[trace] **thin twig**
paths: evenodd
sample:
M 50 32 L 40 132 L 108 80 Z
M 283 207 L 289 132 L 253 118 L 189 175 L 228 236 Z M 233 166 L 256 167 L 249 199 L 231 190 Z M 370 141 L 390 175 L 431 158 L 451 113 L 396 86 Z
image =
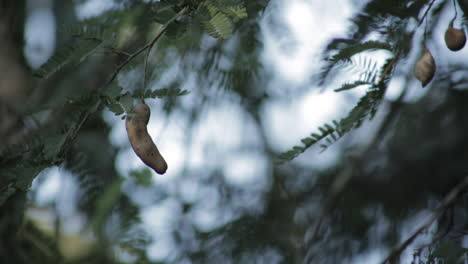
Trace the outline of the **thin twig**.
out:
M 147 72 L 147 68 L 148 60 L 151 49 L 152 48 L 148 48 L 147 51 L 144 62 L 144 67 L 143 80 L 143 84 L 141 90 L 141 100 L 144 104 L 144 96 L 146 88 Z
M 433 0 L 429 5 L 425 12 L 423 16 L 420 20 L 418 24 L 418 28 L 421 25 L 427 15 L 429 11 L 432 7 L 436 0 Z
M 108 82 L 105 84 L 108 85 L 112 82 L 123 67 L 125 66 L 137 56 L 144 51 L 150 47 L 153 46 L 156 41 L 162 36 L 165 31 L 167 27 L 164 27 L 153 40 L 139 49 L 135 52 L 133 53 L 123 62 L 116 68 Z
M 453 8 L 454 6 L 455 15 L 453 19 L 452 20 L 452 24 L 453 22 L 457 17 L 457 11 L 456 4 L 455 0 L 453 0 Z
M 454 187 L 444 198 L 442 202 L 429 219 L 414 232 L 410 237 L 400 244 L 394 247 L 387 256 L 381 263 L 384 264 L 388 263 L 392 260 L 399 256 L 415 239 L 419 235 L 425 230 L 429 228 L 433 223 L 436 220 L 451 206 L 452 206 L 455 201 L 468 189 L 468 176 L 466 176 L 463 181 Z
M 168 26 L 180 16 L 187 10 L 187 8 L 183 8 L 183 9 L 167 22 L 161 30 L 155 37 L 154 39 L 133 53 L 123 62 L 117 67 L 109 80 L 105 85 L 109 85 L 114 80 L 121 69 L 137 56 L 147 49 L 151 49 L 154 45 L 159 39 L 166 31 Z

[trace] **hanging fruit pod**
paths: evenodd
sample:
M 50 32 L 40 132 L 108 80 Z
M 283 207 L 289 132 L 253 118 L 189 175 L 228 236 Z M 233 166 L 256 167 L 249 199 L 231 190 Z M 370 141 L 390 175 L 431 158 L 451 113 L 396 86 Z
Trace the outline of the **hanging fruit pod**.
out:
M 414 69 L 414 74 L 416 78 L 420 81 L 421 81 L 423 87 L 424 87 L 433 79 L 436 69 L 436 65 L 433 57 L 430 51 L 425 47 L 422 55 L 416 63 Z
M 466 35 L 464 31 L 460 29 L 457 29 L 453 27 L 453 20 L 449 25 L 445 33 L 445 41 L 447 46 L 450 50 L 455 51 L 461 50 L 464 46 L 466 42 Z

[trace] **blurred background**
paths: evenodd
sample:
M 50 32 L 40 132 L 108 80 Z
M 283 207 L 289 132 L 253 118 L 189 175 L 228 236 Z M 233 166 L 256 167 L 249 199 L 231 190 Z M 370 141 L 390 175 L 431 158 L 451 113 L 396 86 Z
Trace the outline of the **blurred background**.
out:
M 129 144 L 123 118 L 130 105 L 139 101 L 129 95 L 138 93 L 143 85 L 145 51 L 126 65 L 109 86 L 107 82 L 117 66 L 156 35 L 168 18 L 187 6 L 200 13 L 199 1 L 80 0 L 27 0 L 14 2 L 3 0 L 0 6 L 0 33 L 6 44 L 0 48 L 0 131 L 1 221 L 0 263 L 380 263 L 395 245 L 405 240 L 431 217 L 445 195 L 468 175 L 468 103 L 466 65 L 468 48 L 453 53 L 445 47 L 444 34 L 457 9 L 455 27 L 465 29 L 467 1 L 298 0 L 212 1 L 245 9 L 246 17 L 232 22 L 232 33 L 227 39 L 200 26 L 197 15 L 188 15 L 175 21 L 148 54 L 146 90 L 157 92 L 145 100 L 152 112 L 147 129 L 169 165 L 166 175 L 157 175 L 137 157 Z M 434 223 L 392 260 L 396 263 L 466 263 L 468 255 L 468 195 L 461 195 Z M 375 87 L 381 94 L 375 109 L 349 131 L 324 147 L 314 145 L 301 150 L 295 158 L 282 155 L 325 124 L 342 119 Z M 431 50 L 437 65 L 436 76 L 424 89 L 411 73 L 424 45 Z M 65 49 L 81 50 L 96 38 L 73 39 L 84 32 L 90 36 L 95 31 L 113 41 L 75 57 L 66 57 Z M 385 42 L 392 48 L 363 48 L 363 52 L 352 51 L 348 58 L 337 60 L 350 43 Z M 361 85 L 339 93 L 335 90 L 378 71 L 376 86 Z M 58 61 L 53 69 L 44 67 L 52 58 Z M 105 97 L 119 102 L 95 103 Z

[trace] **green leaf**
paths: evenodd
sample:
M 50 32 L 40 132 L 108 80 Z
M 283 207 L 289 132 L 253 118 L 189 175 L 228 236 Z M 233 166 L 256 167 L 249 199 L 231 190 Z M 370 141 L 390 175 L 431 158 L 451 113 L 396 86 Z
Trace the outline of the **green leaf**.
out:
M 132 109 L 133 105 L 133 98 L 128 92 L 121 97 L 119 99 L 120 105 L 124 108 L 126 112 L 128 112 Z
M 351 58 L 356 55 L 367 51 L 380 50 L 387 50 L 393 53 L 393 47 L 389 44 L 385 42 L 377 41 L 368 41 L 360 43 L 356 43 L 351 40 L 333 40 L 333 44 L 329 44 L 326 52 L 334 54 L 326 59 L 326 63 L 319 75 L 320 84 L 323 85 L 327 79 L 328 76 L 336 66 L 340 66 L 344 63 L 349 64 L 353 63 Z M 367 77 L 371 78 L 374 76 L 370 75 Z M 368 79 L 363 81 L 369 81 Z
M 301 140 L 305 147 L 294 146 L 293 149 L 279 155 L 278 157 L 279 161 L 275 164 L 282 164 L 282 163 L 293 159 L 318 142 L 324 139 L 328 145 L 324 144 L 321 144 L 322 151 L 326 150 L 329 146 L 338 140 L 347 132 L 361 126 L 366 117 L 372 118 L 375 114 L 378 106 L 384 94 L 385 89 L 371 89 L 362 97 L 360 99 L 356 106 L 351 110 L 345 118 L 341 119 L 339 123 L 337 121 L 333 121 L 334 127 L 328 124 L 318 128 L 321 134 L 313 133 L 311 135 L 315 140 L 313 143 L 308 137 Z
M 322 137 L 319 135 L 315 133 L 313 133 L 310 135 L 316 139 L 316 140 L 320 140 Z
M 175 12 L 173 8 L 174 4 L 173 3 L 163 2 L 155 2 L 157 3 L 153 3 L 152 7 L 154 14 L 154 21 L 160 24 L 164 24 L 171 20 L 177 13 Z
M 55 160 L 60 153 L 62 149 L 68 138 L 69 134 L 72 130 L 70 128 L 66 133 L 58 134 L 52 134 L 44 139 L 44 145 L 43 154 L 45 159 L 48 160 Z
M 104 95 L 111 98 L 115 98 L 121 95 L 123 88 L 119 86 L 114 84 L 115 85 L 112 85 L 106 89 L 104 90 L 103 95 Z
M 461 247 L 459 243 L 455 243 L 454 241 L 445 241 L 438 245 L 437 247 L 429 257 L 432 259 L 436 258 L 443 259 L 445 263 L 462 263 L 462 261 L 460 261 L 464 255 L 468 253 L 468 249 Z
M 32 73 L 36 77 L 43 78 L 47 78 L 49 77 L 66 66 L 71 64 L 75 66 L 82 62 L 98 48 L 102 42 L 102 40 L 93 39 L 89 39 L 70 44 L 66 44 L 60 47 L 58 51 L 45 63 L 41 67 Z
M 15 193 L 17 189 L 13 186 L 13 183 L 8 184 L 10 185 L 4 187 L 1 189 L 0 190 L 0 206 L 2 206 L 8 199 L 11 196 Z
M 304 145 L 309 146 L 313 144 L 314 142 L 315 144 L 315 140 L 314 140 L 310 138 L 305 138 L 300 141 L 304 144 Z
M 107 105 L 108 109 L 113 112 L 116 116 L 118 116 L 124 113 L 125 111 L 124 107 L 117 101 L 114 100 L 113 102 Z
M 178 39 L 184 36 L 187 31 L 188 27 L 188 23 L 180 21 L 175 21 L 169 24 L 168 24 L 165 35 L 166 36 L 172 39 Z
M 373 84 L 363 81 L 355 81 L 357 82 L 343 84 L 342 87 L 339 88 L 334 90 L 336 92 L 344 91 L 347 90 L 352 89 L 358 87 L 362 85 L 368 85 Z
M 187 90 L 177 89 L 179 88 L 175 89 L 163 88 L 162 89 L 150 90 L 146 91 L 144 97 L 147 98 L 153 98 L 160 97 L 158 98 L 165 97 L 171 97 L 182 96 L 186 95 L 190 93 L 191 92 Z
M 84 40 L 95 40 L 102 41 L 107 38 L 111 38 L 109 34 L 104 27 L 98 24 L 92 23 L 80 22 L 75 24 L 66 25 L 58 29 L 61 31 L 65 34 L 72 37 Z
M 368 41 L 361 43 L 357 43 L 353 45 L 346 46 L 345 48 L 340 49 L 338 53 L 330 58 L 330 61 L 336 63 L 336 62 L 349 60 L 351 57 L 355 55 L 366 51 L 377 50 L 385 50 L 392 51 L 392 46 L 389 44 L 385 42 L 375 41 Z
M 238 22 L 239 20 L 244 19 L 248 17 L 246 8 L 241 6 L 233 6 L 229 7 L 225 7 L 220 9 L 220 11 L 232 18 L 234 22 Z
M 232 26 L 231 22 L 226 15 L 220 12 L 219 12 L 208 21 L 206 21 L 203 23 L 208 34 L 215 38 L 228 39 L 232 36 Z

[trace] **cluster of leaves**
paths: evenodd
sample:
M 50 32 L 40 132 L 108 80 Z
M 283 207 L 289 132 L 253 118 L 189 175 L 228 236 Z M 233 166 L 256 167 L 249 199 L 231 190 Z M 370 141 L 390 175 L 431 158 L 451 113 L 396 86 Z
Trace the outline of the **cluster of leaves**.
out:
M 137 221 L 138 209 L 130 205 L 123 190 L 126 183 L 132 180 L 143 186 L 151 185 L 151 172 L 147 169 L 131 172 L 131 180 L 118 178 L 107 184 L 97 183 L 105 174 L 104 170 L 90 176 L 93 172 L 82 170 L 91 164 L 84 162 L 91 152 L 71 158 L 65 154 L 72 144 L 86 119 L 97 110 L 106 107 L 117 115 L 122 115 L 131 108 L 133 100 L 142 97 L 141 91 L 127 92 L 117 85 L 111 85 L 101 90 L 90 92 L 79 92 L 75 95 L 56 98 L 47 105 L 34 106 L 27 114 L 33 117 L 60 111 L 70 113 L 60 128 L 41 131 L 21 144 L 4 149 L 0 154 L 0 174 L 12 182 L 0 191 L 0 206 L 18 191 L 26 192 L 34 177 L 43 169 L 67 161 L 67 166 L 74 166 L 73 172 L 79 174 L 80 186 L 87 200 L 81 203 L 94 205 L 86 210 L 90 211 L 90 224 L 95 233 L 101 233 L 109 223 L 108 219 L 117 215 L 122 222 L 122 227 L 115 242 L 127 252 L 137 252 L 144 264 L 145 248 L 150 240 L 138 229 L 131 228 Z M 334 39 L 326 49 L 325 64 L 319 80 L 324 83 L 334 71 L 347 67 L 359 67 L 361 72 L 357 78 L 338 87 L 335 91 L 340 92 L 363 86 L 367 89 L 350 112 L 341 119 L 325 123 L 314 133 L 302 140 L 303 145 L 279 155 L 279 163 L 291 160 L 313 146 L 318 145 L 324 150 L 349 132 L 361 126 L 365 120 L 373 118 L 380 105 L 395 66 L 400 58 L 404 58 L 408 51 L 410 35 L 405 31 L 408 26 L 407 21 L 417 16 L 428 1 L 397 1 L 373 0 L 352 20 L 356 30 L 349 39 Z M 278 224 L 287 223 L 297 208 L 297 204 L 284 206 L 287 202 L 296 203 L 296 199 L 271 199 L 271 204 L 265 207 L 268 213 L 259 217 L 244 217 L 214 232 L 202 232 L 196 236 L 206 242 L 206 246 L 196 254 L 208 254 L 203 263 L 214 261 L 210 253 L 225 250 L 224 254 L 236 258 L 236 254 L 246 254 L 249 250 L 263 252 L 261 247 L 277 243 L 276 247 L 281 248 L 281 255 L 291 248 L 291 252 L 299 252 L 292 242 L 294 232 L 298 233 L 296 224 L 287 225 L 286 231 L 276 232 Z M 177 1 L 161 0 L 150 4 L 146 18 L 157 24 L 164 25 L 170 22 L 165 35 L 169 41 L 187 34 L 190 27 L 198 27 L 214 38 L 227 39 L 233 35 L 235 23 L 251 14 L 249 7 L 262 1 L 220 0 L 185 0 Z M 90 59 L 91 55 L 104 51 L 116 52 L 122 47 L 117 33 L 120 25 L 107 22 L 121 19 L 128 10 L 114 10 L 96 19 L 91 19 L 63 28 L 62 32 L 69 37 L 50 60 L 35 72 L 36 76 L 47 79 L 65 69 L 74 67 Z M 236 53 L 244 55 L 235 57 L 236 68 L 225 70 L 225 77 L 222 81 L 240 88 L 236 90 L 243 98 L 252 99 L 253 89 L 249 89 L 254 75 L 250 69 L 251 61 L 246 62 L 247 50 L 255 50 L 258 43 L 241 43 L 249 48 Z M 163 88 L 145 91 L 143 98 L 170 97 L 186 95 L 188 90 Z M 390 53 L 390 58 L 382 65 L 375 62 L 368 53 L 376 50 Z M 450 253 L 447 246 L 441 246 L 433 255 L 438 258 Z M 378 40 L 368 40 L 367 35 L 377 32 L 385 37 Z M 172 20 L 184 7 L 188 10 L 187 14 L 177 19 Z M 214 45 L 213 58 L 221 53 L 221 45 Z M 236 250 L 233 254 L 229 238 L 234 238 Z M 346 207 L 360 213 L 356 204 Z M 359 61 L 356 55 L 365 56 L 364 60 Z M 280 243 L 284 237 L 288 238 L 284 245 Z M 214 247 L 214 240 L 223 241 Z M 243 262 L 255 259 L 246 257 Z M 249 56 L 258 57 L 253 51 Z M 306 190 L 304 201 L 310 192 Z M 203 70 L 213 68 L 202 66 Z M 275 195 L 281 191 L 272 191 Z M 337 258 L 343 257 L 337 253 Z
M 81 201 L 90 213 L 91 225 L 96 233 L 103 231 L 110 216 L 116 214 L 116 206 L 121 206 L 119 210 L 122 218 L 128 219 L 126 228 L 121 229 L 126 232 L 135 232 L 135 228 L 130 228 L 137 219 L 138 211 L 132 205 L 122 206 L 122 201 L 128 199 L 122 192 L 123 180 L 118 180 L 106 187 L 93 170 L 89 170 L 88 158 L 72 151 L 79 132 L 95 112 L 105 107 L 117 115 L 121 115 L 130 110 L 134 99 L 165 97 L 174 97 L 187 95 L 189 91 L 173 87 L 134 92 L 124 92 L 120 86 L 106 83 L 105 86 L 92 90 L 73 91 L 72 95 L 65 93 L 51 95 L 46 103 L 42 102 L 31 105 L 24 113 L 24 119 L 36 120 L 39 125 L 34 133 L 19 144 L 2 148 L 0 154 L 0 173 L 7 184 L 2 186 L 0 197 L 0 207 L 17 193 L 25 194 L 36 176 L 46 168 L 65 163 L 78 177 L 85 198 Z M 47 82 L 59 76 L 66 76 L 80 65 L 105 57 L 106 53 L 122 56 L 127 59 L 136 57 L 137 53 L 126 52 L 128 46 L 122 39 L 121 32 L 130 9 L 123 8 L 109 11 L 96 18 L 88 19 L 59 28 L 60 42 L 54 55 L 45 63 L 31 74 Z M 131 11 L 146 19 L 146 26 L 152 25 L 168 27 L 164 38 L 170 41 L 179 37 L 191 27 L 199 27 L 209 35 L 222 40 L 232 37 L 235 23 L 248 16 L 242 1 L 231 1 L 205 0 L 207 1 L 163 1 L 136 5 Z M 120 245 L 133 251 L 137 250 L 141 256 L 145 256 L 144 249 L 148 241 L 146 236 L 123 233 L 121 237 L 127 237 L 127 243 Z M 132 173 L 138 183 L 144 186 L 150 184 L 151 173 L 147 170 Z M 124 212 L 125 208 L 134 208 L 133 213 Z M 142 242 L 139 246 L 134 243 L 135 237 Z M 183 9 L 189 10 L 181 15 Z M 58 113 L 67 113 L 65 117 Z M 125 65 L 131 63 L 124 60 Z
M 376 62 L 370 62 L 364 63 L 365 68 L 357 80 L 350 83 L 345 83 L 339 88 L 335 89 L 336 92 L 346 91 L 361 86 L 367 86 L 367 92 L 361 97 L 356 105 L 347 115 L 339 121 L 333 120 L 332 125 L 327 123 L 318 128 L 319 133 L 313 133 L 308 137 L 302 139 L 303 146 L 295 146 L 290 150 L 279 155 L 277 163 L 280 164 L 293 159 L 314 145 L 320 143 L 322 151 L 326 150 L 329 146 L 335 142 L 348 132 L 352 130 L 360 127 L 366 118 L 371 119 L 373 118 L 384 95 L 386 88 L 394 67 L 397 56 L 393 55 L 390 59 L 379 68 Z M 340 50 L 337 54 L 330 58 L 330 63 L 324 70 L 322 74 L 322 78 L 326 78 L 332 68 L 337 66 L 337 64 L 344 63 L 348 64 L 352 63 L 351 57 L 366 51 L 381 50 L 392 51 L 391 46 L 385 43 L 374 41 L 367 42 L 346 46 Z
M 392 75 L 395 64 L 401 59 L 408 55 L 411 47 L 411 40 L 416 32 L 407 30 L 409 22 L 413 19 L 417 19 L 423 8 L 427 6 L 426 1 L 398 1 L 390 3 L 382 0 L 376 0 L 368 3 L 353 19 L 353 28 L 350 38 L 338 38 L 331 40 L 324 52 L 324 66 L 318 77 L 320 85 L 324 85 L 335 70 L 344 67 L 356 65 L 355 57 L 359 54 L 365 56 L 364 63 L 358 63 L 361 67 L 361 72 L 356 80 L 345 83 L 334 91 L 340 92 L 363 86 L 367 86 L 367 92 L 359 100 L 355 107 L 341 121 L 332 121 L 319 128 L 320 134 L 312 133 L 310 137 L 302 139 L 303 146 L 295 146 L 291 149 L 279 155 L 277 163 L 281 164 L 293 159 L 318 142 L 327 141 L 319 146 L 324 150 L 330 145 L 352 129 L 360 127 L 365 118 L 371 119 L 377 110 L 384 94 L 389 80 Z M 391 56 L 386 63 L 379 67 L 377 63 L 371 58 L 370 52 L 379 50 L 390 52 Z M 433 15 L 439 14 L 444 4 L 434 7 Z M 378 40 L 374 39 L 377 34 Z
M 116 32 L 120 25 L 116 20 L 129 10 L 112 10 L 101 16 L 99 20 L 94 18 L 82 21 L 78 23 L 61 27 L 60 32 L 68 37 L 64 44 L 60 46 L 52 57 L 38 69 L 34 71 L 33 75 L 40 78 L 49 78 L 54 74 L 67 67 L 76 67 L 94 54 L 103 50 L 113 52 L 116 48 L 117 36 Z M 180 10 L 184 4 L 192 7 L 192 12 L 187 17 L 198 17 L 200 23 L 204 25 L 207 33 L 217 38 L 226 39 L 232 36 L 232 24 L 248 16 L 242 1 L 227 1 L 209 0 L 200 2 L 161 1 L 152 4 L 150 9 L 153 22 L 164 24 L 164 23 L 175 22 L 169 26 L 180 26 L 179 20 L 172 21 L 177 15 L 176 11 Z M 74 112 L 80 117 L 84 111 L 88 111 L 90 106 L 104 104 L 118 116 L 130 109 L 134 98 L 141 98 L 137 91 L 133 93 L 123 92 L 121 88 L 114 84 L 110 88 L 103 89 L 99 92 L 94 91 L 90 93 L 62 98 L 52 103 L 29 109 L 28 114 L 32 114 L 49 109 L 62 109 L 72 105 L 81 107 Z M 57 146 L 52 150 L 48 151 L 44 157 L 52 157 L 59 153 L 62 145 L 70 138 L 73 128 L 61 133 L 59 138 L 55 135 L 49 137 L 63 144 L 43 144 L 49 139 L 40 137 L 34 137 L 18 146 L 8 148 L 3 150 L 3 156 L 9 156 L 13 153 L 23 153 L 44 145 L 51 146 Z M 144 92 L 143 98 L 169 97 L 180 96 L 188 94 L 188 90 L 161 88 L 152 91 L 148 90 Z M 183 24 L 187 26 L 188 22 Z
M 210 0 L 205 1 L 196 1 L 196 3 L 188 3 L 176 1 L 162 1 L 151 4 L 149 14 L 143 14 L 153 19 L 148 23 L 168 24 L 167 36 L 172 37 L 181 37 L 188 29 L 196 24 L 202 25 L 205 31 L 214 38 L 225 39 L 232 38 L 234 24 L 247 17 L 247 10 L 243 5 L 243 1 L 229 0 L 230 1 Z M 84 61 L 91 55 L 95 54 L 99 51 L 115 51 L 118 45 L 118 38 L 116 32 L 121 24 L 113 21 L 122 16 L 127 10 L 113 10 L 100 17 L 100 20 L 94 19 L 85 20 L 75 24 L 64 26 L 60 30 L 64 35 L 69 36 L 68 41 L 59 47 L 53 56 L 32 74 L 37 77 L 42 78 L 47 78 L 63 68 L 67 66 L 75 67 Z M 180 18 L 176 15 L 181 9 L 188 7 L 192 7 L 185 18 Z

